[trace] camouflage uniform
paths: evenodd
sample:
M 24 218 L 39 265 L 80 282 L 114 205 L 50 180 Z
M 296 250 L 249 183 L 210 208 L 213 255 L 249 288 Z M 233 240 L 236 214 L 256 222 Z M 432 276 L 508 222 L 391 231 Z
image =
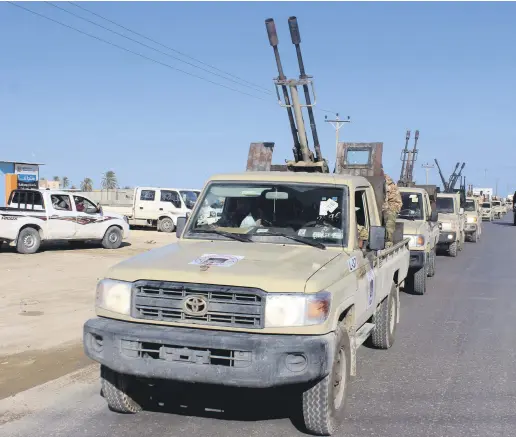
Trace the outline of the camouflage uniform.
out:
M 358 239 L 360 240 L 367 241 L 369 238 L 368 231 L 365 227 L 361 225 L 357 225 L 358 233 Z
M 395 229 L 397 215 L 399 214 L 402 206 L 402 199 L 398 187 L 390 177 L 385 173 L 386 187 L 386 198 L 382 206 L 383 217 L 386 229 L 386 242 L 388 247 L 393 245 L 393 236 Z

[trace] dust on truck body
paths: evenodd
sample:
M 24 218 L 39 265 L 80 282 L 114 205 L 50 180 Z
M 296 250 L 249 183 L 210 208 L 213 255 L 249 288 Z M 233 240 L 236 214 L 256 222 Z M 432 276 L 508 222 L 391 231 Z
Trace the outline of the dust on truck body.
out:
M 141 410 L 144 393 L 140 385 L 158 384 L 162 379 L 255 388 L 259 387 L 292 386 L 292 396 L 301 403 L 305 429 L 315 435 L 331 435 L 342 418 L 350 376 L 356 374 L 356 350 L 367 338 L 375 348 L 386 349 L 393 344 L 399 317 L 399 288 L 407 276 L 409 261 L 408 240 L 402 240 L 385 250 L 385 230 L 381 225 L 381 204 L 369 179 L 375 177 L 369 160 L 363 175 L 352 174 L 364 165 L 352 169 L 343 164 L 341 174 L 330 174 L 326 163 L 320 154 L 313 155 L 308 148 L 305 135 L 294 148 L 294 158 L 280 171 L 270 171 L 272 151 L 267 143 L 252 144 L 250 155 L 251 165 L 267 170 L 214 176 L 207 182 L 190 216 L 177 219 L 178 242 L 129 259 L 113 267 L 97 286 L 96 303 L 97 318 L 88 320 L 84 327 L 84 347 L 87 355 L 101 364 L 101 380 L 104 395 L 111 409 L 133 414 Z M 203 205 L 216 203 L 224 206 L 217 221 L 204 221 Z M 299 53 L 299 35 L 295 16 L 289 22 L 293 41 Z M 297 125 L 290 125 L 296 136 L 303 122 L 300 107 L 294 98 Z M 368 228 L 369 239 L 359 244 L 358 224 Z M 277 52 L 274 23 L 267 19 L 267 30 Z M 292 88 L 283 95 L 291 99 Z

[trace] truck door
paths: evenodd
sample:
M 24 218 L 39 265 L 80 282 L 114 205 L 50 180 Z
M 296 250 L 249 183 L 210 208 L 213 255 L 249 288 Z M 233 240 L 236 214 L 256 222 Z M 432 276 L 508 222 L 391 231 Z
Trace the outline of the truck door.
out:
M 162 189 L 160 193 L 160 197 L 159 210 L 161 213 L 165 212 L 177 218 L 179 216 L 184 216 L 188 210 L 183 206 L 184 204 L 180 196 L 178 191 L 174 190 L 166 190 Z
M 77 225 L 75 238 L 80 239 L 101 239 L 104 235 L 103 231 L 105 227 L 103 223 L 103 217 L 96 205 L 89 200 L 81 196 L 77 196 L 73 195 L 74 204 L 74 208 L 76 211 L 76 219 Z
M 74 237 L 76 230 L 76 213 L 72 206 L 71 196 L 66 194 L 51 194 L 50 197 L 51 202 L 47 205 L 48 223 L 48 230 L 50 238 L 55 239 L 68 239 Z
M 156 194 L 157 194 L 155 189 L 138 189 L 135 196 L 134 205 L 134 213 L 135 219 L 141 219 L 156 220 L 157 218 L 159 206 L 158 205 L 158 200 Z
M 351 259 L 349 268 L 356 271 L 358 288 L 358 293 L 356 303 L 358 317 L 357 320 L 359 326 L 367 321 L 373 313 L 376 306 L 375 301 L 376 280 L 373 267 L 370 260 L 362 250 L 359 249 L 354 251 Z M 355 193 L 355 204 L 356 224 L 365 227 L 368 234 L 371 224 L 371 216 L 367 198 L 367 193 L 365 188 L 358 188 Z

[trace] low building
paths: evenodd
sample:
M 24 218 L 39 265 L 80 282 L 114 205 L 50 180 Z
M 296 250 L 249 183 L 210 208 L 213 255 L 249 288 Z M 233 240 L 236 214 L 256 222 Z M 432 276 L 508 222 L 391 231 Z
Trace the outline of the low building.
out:
M 45 164 L 37 163 L 33 163 L 25 161 L 14 161 L 0 160 L 0 206 L 4 206 L 11 191 L 14 187 L 25 188 L 39 188 L 39 167 Z M 8 175 L 15 175 L 14 177 Z

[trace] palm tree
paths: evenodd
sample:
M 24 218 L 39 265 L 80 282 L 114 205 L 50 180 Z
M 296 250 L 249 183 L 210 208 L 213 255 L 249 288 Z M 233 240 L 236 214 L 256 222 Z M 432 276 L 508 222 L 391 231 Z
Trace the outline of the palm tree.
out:
M 66 176 L 65 175 L 62 179 L 62 188 L 67 188 L 70 184 L 69 178 Z
M 112 189 L 116 189 L 118 184 L 116 175 L 114 171 L 111 170 L 106 172 L 103 176 L 102 181 L 102 187 L 107 190 Z
M 85 192 L 89 192 L 93 191 L 93 182 L 91 178 L 86 178 L 81 182 L 80 187 L 81 185 L 81 190 Z

